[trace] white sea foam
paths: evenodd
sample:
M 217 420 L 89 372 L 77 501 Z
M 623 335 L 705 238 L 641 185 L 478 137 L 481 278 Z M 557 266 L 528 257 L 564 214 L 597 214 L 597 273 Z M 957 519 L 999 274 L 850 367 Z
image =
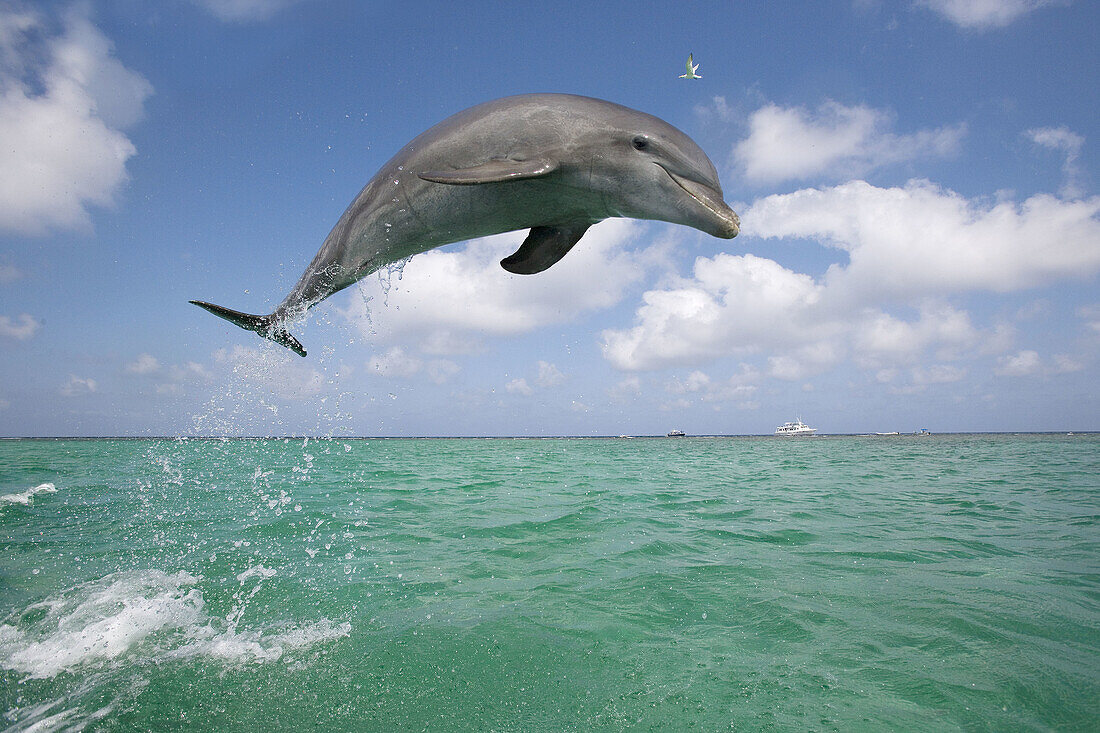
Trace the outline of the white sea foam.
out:
M 195 578 L 184 572 L 169 575 L 161 571 L 129 571 L 110 575 L 98 582 L 75 589 L 67 597 L 33 605 L 21 614 L 21 619 L 37 619 L 28 624 L 0 625 L 0 667 L 17 671 L 34 678 L 47 678 L 83 665 L 117 658 L 155 633 L 168 629 L 186 629 L 199 623 L 204 617 L 202 596 L 198 590 L 185 588 L 197 582 Z
M 43 483 L 20 493 L 9 494 L 0 496 L 0 505 L 5 504 L 11 504 L 32 505 L 34 495 L 45 493 L 55 493 L 58 491 L 53 483 Z
M 73 707 L 54 714 L 46 714 L 53 708 L 57 706 L 65 700 L 56 700 L 16 711 L 17 723 L 3 732 L 18 730 L 22 733 L 51 733 L 55 731 L 82 731 L 89 725 L 109 715 L 114 709 L 114 705 L 108 705 L 87 714 L 79 707 Z
M 264 663 L 279 660 L 285 653 L 349 635 L 351 623 L 335 623 L 324 618 L 316 622 L 255 629 L 237 630 L 243 607 L 230 614 L 231 622 L 209 616 L 200 590 L 194 587 L 199 580 L 185 572 L 170 574 L 157 570 L 136 570 L 112 574 L 95 582 L 78 586 L 57 597 L 30 606 L 0 624 L 0 667 L 34 678 L 50 678 L 62 673 L 118 662 L 155 661 L 204 657 L 230 664 Z M 240 575 L 265 579 L 275 572 L 259 565 Z
M 262 565 L 252 567 L 236 576 L 237 581 L 242 582 L 252 577 L 257 577 L 264 579 L 271 577 L 277 574 L 277 571 L 267 568 Z
M 352 626 L 347 622 L 337 624 L 326 619 L 317 622 L 289 628 L 276 632 L 255 630 L 238 632 L 233 628 L 219 632 L 208 626 L 198 629 L 187 644 L 166 654 L 171 658 L 208 657 L 234 664 L 273 662 L 279 660 L 285 653 L 349 635 Z

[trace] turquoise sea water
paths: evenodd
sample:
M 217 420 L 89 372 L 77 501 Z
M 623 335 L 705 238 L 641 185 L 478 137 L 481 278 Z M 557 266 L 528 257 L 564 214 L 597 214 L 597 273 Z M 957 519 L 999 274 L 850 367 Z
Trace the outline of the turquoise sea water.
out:
M 914 437 L 607 439 L 0 441 L 0 727 L 15 730 L 424 730 L 1096 730 L 1100 720 L 1100 436 L 957 436 Z

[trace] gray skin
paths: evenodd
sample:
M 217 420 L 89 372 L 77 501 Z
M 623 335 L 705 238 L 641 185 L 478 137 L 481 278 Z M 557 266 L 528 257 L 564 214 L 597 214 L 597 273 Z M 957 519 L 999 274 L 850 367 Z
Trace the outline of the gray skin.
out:
M 657 220 L 689 226 L 723 239 L 737 236 L 740 220 L 725 202 L 715 166 L 691 138 L 657 117 L 603 100 L 566 94 L 527 94 L 490 101 L 459 112 L 416 137 L 383 166 L 347 208 L 293 289 L 273 313 L 263 316 L 249 315 L 201 301 L 190 302 L 304 355 L 305 351 L 284 324 L 302 316 L 309 308 L 382 267 L 445 244 L 526 228 L 532 229 L 519 250 L 500 263 L 507 271 L 523 275 L 541 272 L 561 259 L 592 224 L 613 216 Z

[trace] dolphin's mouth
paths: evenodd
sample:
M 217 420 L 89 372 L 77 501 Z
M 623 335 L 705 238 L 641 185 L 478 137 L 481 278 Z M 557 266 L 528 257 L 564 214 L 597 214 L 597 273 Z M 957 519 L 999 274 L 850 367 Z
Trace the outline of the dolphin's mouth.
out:
M 723 238 L 732 238 L 738 236 L 740 225 L 740 220 L 736 213 L 726 204 L 715 190 L 705 184 L 689 179 L 672 172 L 662 165 L 658 164 L 669 176 L 674 182 L 699 204 L 709 211 L 718 219 L 719 225 L 715 231 L 711 233 Z

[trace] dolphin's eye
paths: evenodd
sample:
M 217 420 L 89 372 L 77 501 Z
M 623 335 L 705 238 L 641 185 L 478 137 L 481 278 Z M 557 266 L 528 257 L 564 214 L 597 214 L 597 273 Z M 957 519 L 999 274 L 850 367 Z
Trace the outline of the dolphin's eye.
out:
M 633 137 L 632 145 L 636 150 L 643 151 L 649 148 L 649 142 L 647 138 L 641 135 Z

